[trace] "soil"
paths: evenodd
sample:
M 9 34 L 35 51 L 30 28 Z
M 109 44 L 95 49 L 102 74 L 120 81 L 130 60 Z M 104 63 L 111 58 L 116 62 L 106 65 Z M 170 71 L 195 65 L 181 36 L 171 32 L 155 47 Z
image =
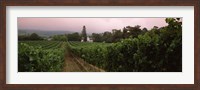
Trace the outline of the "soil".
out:
M 65 57 L 65 64 L 64 71 L 67 72 L 84 72 L 85 70 L 80 67 L 75 61 L 73 57 L 69 54 L 66 54 Z
M 82 59 L 81 58 L 76 56 L 71 53 L 72 52 L 67 51 L 65 55 L 65 61 L 64 72 L 105 72 L 105 71 L 101 69 L 86 62 Z

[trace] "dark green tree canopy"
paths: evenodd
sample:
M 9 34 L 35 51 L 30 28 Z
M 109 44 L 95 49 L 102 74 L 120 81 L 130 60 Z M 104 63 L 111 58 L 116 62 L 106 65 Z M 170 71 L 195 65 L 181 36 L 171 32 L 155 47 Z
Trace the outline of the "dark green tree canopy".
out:
M 76 33 L 69 34 L 67 35 L 68 41 L 81 41 L 81 37 L 78 32 L 74 32 Z
M 81 35 L 84 42 L 86 42 L 87 41 L 87 37 L 86 28 L 87 27 L 83 26 L 82 33 Z
M 30 35 L 19 35 L 18 38 L 19 41 L 34 40 L 43 40 L 43 38 L 38 35 L 39 34 L 33 33 Z
M 57 41 L 67 41 L 67 36 L 65 35 L 54 35 L 52 40 Z

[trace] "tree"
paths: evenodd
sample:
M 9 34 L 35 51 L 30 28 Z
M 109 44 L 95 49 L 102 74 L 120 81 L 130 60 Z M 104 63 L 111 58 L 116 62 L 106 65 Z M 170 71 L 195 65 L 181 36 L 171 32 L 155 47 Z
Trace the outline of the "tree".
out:
M 160 28 L 158 26 L 154 26 L 153 28 L 154 30 L 158 30 Z
M 165 20 L 167 24 L 168 22 L 168 29 L 173 30 L 181 30 L 182 28 L 182 22 L 180 18 L 166 18 Z
M 127 27 L 123 29 L 123 36 L 126 38 L 130 37 L 130 36 L 134 38 L 141 34 L 142 34 L 143 31 L 139 28 L 142 26 L 137 25 L 133 27 L 131 26 L 125 26 Z
M 118 29 L 113 29 L 112 32 L 113 32 L 112 35 L 113 33 L 112 38 L 112 42 L 116 42 L 120 41 L 123 37 L 123 32 L 122 34 L 121 29 L 117 30 Z
M 103 42 L 104 40 L 107 44 L 108 43 L 112 42 L 112 33 L 107 31 L 103 33 L 103 38 L 102 36 Z
M 42 40 L 44 39 L 37 34 L 35 33 L 30 34 L 32 35 L 27 34 L 29 35 L 19 35 L 18 38 L 19 41 L 24 41 L 29 40 L 27 41 L 34 40 Z
M 123 37 L 124 39 L 129 37 L 130 36 L 128 32 L 129 32 L 127 28 L 124 27 L 123 30 Z
M 24 41 L 29 40 L 29 36 L 25 35 L 19 35 L 18 38 L 19 41 Z
M 42 38 L 38 35 L 36 33 L 32 33 L 29 38 L 31 40 L 42 40 Z
M 146 34 L 144 33 L 148 32 L 148 30 L 145 26 L 142 30 L 142 34 Z
M 87 27 L 83 26 L 82 35 L 81 35 L 84 42 L 88 41 L 87 40 L 86 28 Z
M 69 34 L 67 35 L 68 41 L 81 41 L 81 37 L 78 32 L 74 32 L 76 33 Z
M 102 35 L 97 33 L 92 33 L 92 37 L 94 42 L 102 42 Z
M 147 32 L 149 30 L 147 28 L 143 28 L 142 30 L 143 32 Z
M 57 41 L 66 41 L 67 39 L 66 35 L 54 35 L 52 40 Z

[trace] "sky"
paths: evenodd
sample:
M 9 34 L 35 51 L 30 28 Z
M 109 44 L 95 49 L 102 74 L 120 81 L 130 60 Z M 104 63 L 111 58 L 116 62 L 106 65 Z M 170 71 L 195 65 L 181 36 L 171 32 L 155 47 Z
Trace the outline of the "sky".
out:
M 156 26 L 160 27 L 165 26 L 168 24 L 165 22 L 165 18 L 28 18 L 21 17 L 19 18 L 18 19 L 18 30 L 31 30 L 56 31 L 56 30 L 61 31 L 68 31 L 77 32 L 81 32 L 84 25 L 86 26 L 86 31 L 89 33 L 102 33 L 106 31 L 112 31 L 112 29 L 123 29 L 123 27 L 130 26 L 140 25 L 141 27 L 142 28 L 147 27 L 145 28 L 150 29 L 154 27 L 152 26 Z

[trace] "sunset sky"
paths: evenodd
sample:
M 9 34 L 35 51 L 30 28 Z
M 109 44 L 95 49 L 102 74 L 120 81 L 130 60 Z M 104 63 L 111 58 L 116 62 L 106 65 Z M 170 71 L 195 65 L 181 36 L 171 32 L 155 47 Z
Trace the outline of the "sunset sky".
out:
M 66 31 L 81 32 L 83 26 L 85 25 L 86 27 L 86 31 L 89 33 L 93 33 L 93 32 L 97 33 L 101 33 L 107 31 L 112 31 L 112 29 L 121 29 L 126 26 L 131 26 L 140 25 L 142 28 L 145 27 L 148 29 L 150 29 L 154 27 L 152 26 L 156 26 L 160 27 L 165 26 L 168 24 L 165 22 L 165 18 L 24 18 L 20 17 L 19 19 L 18 17 L 18 30 L 38 30 L 55 31 L 55 30 L 62 31 Z

